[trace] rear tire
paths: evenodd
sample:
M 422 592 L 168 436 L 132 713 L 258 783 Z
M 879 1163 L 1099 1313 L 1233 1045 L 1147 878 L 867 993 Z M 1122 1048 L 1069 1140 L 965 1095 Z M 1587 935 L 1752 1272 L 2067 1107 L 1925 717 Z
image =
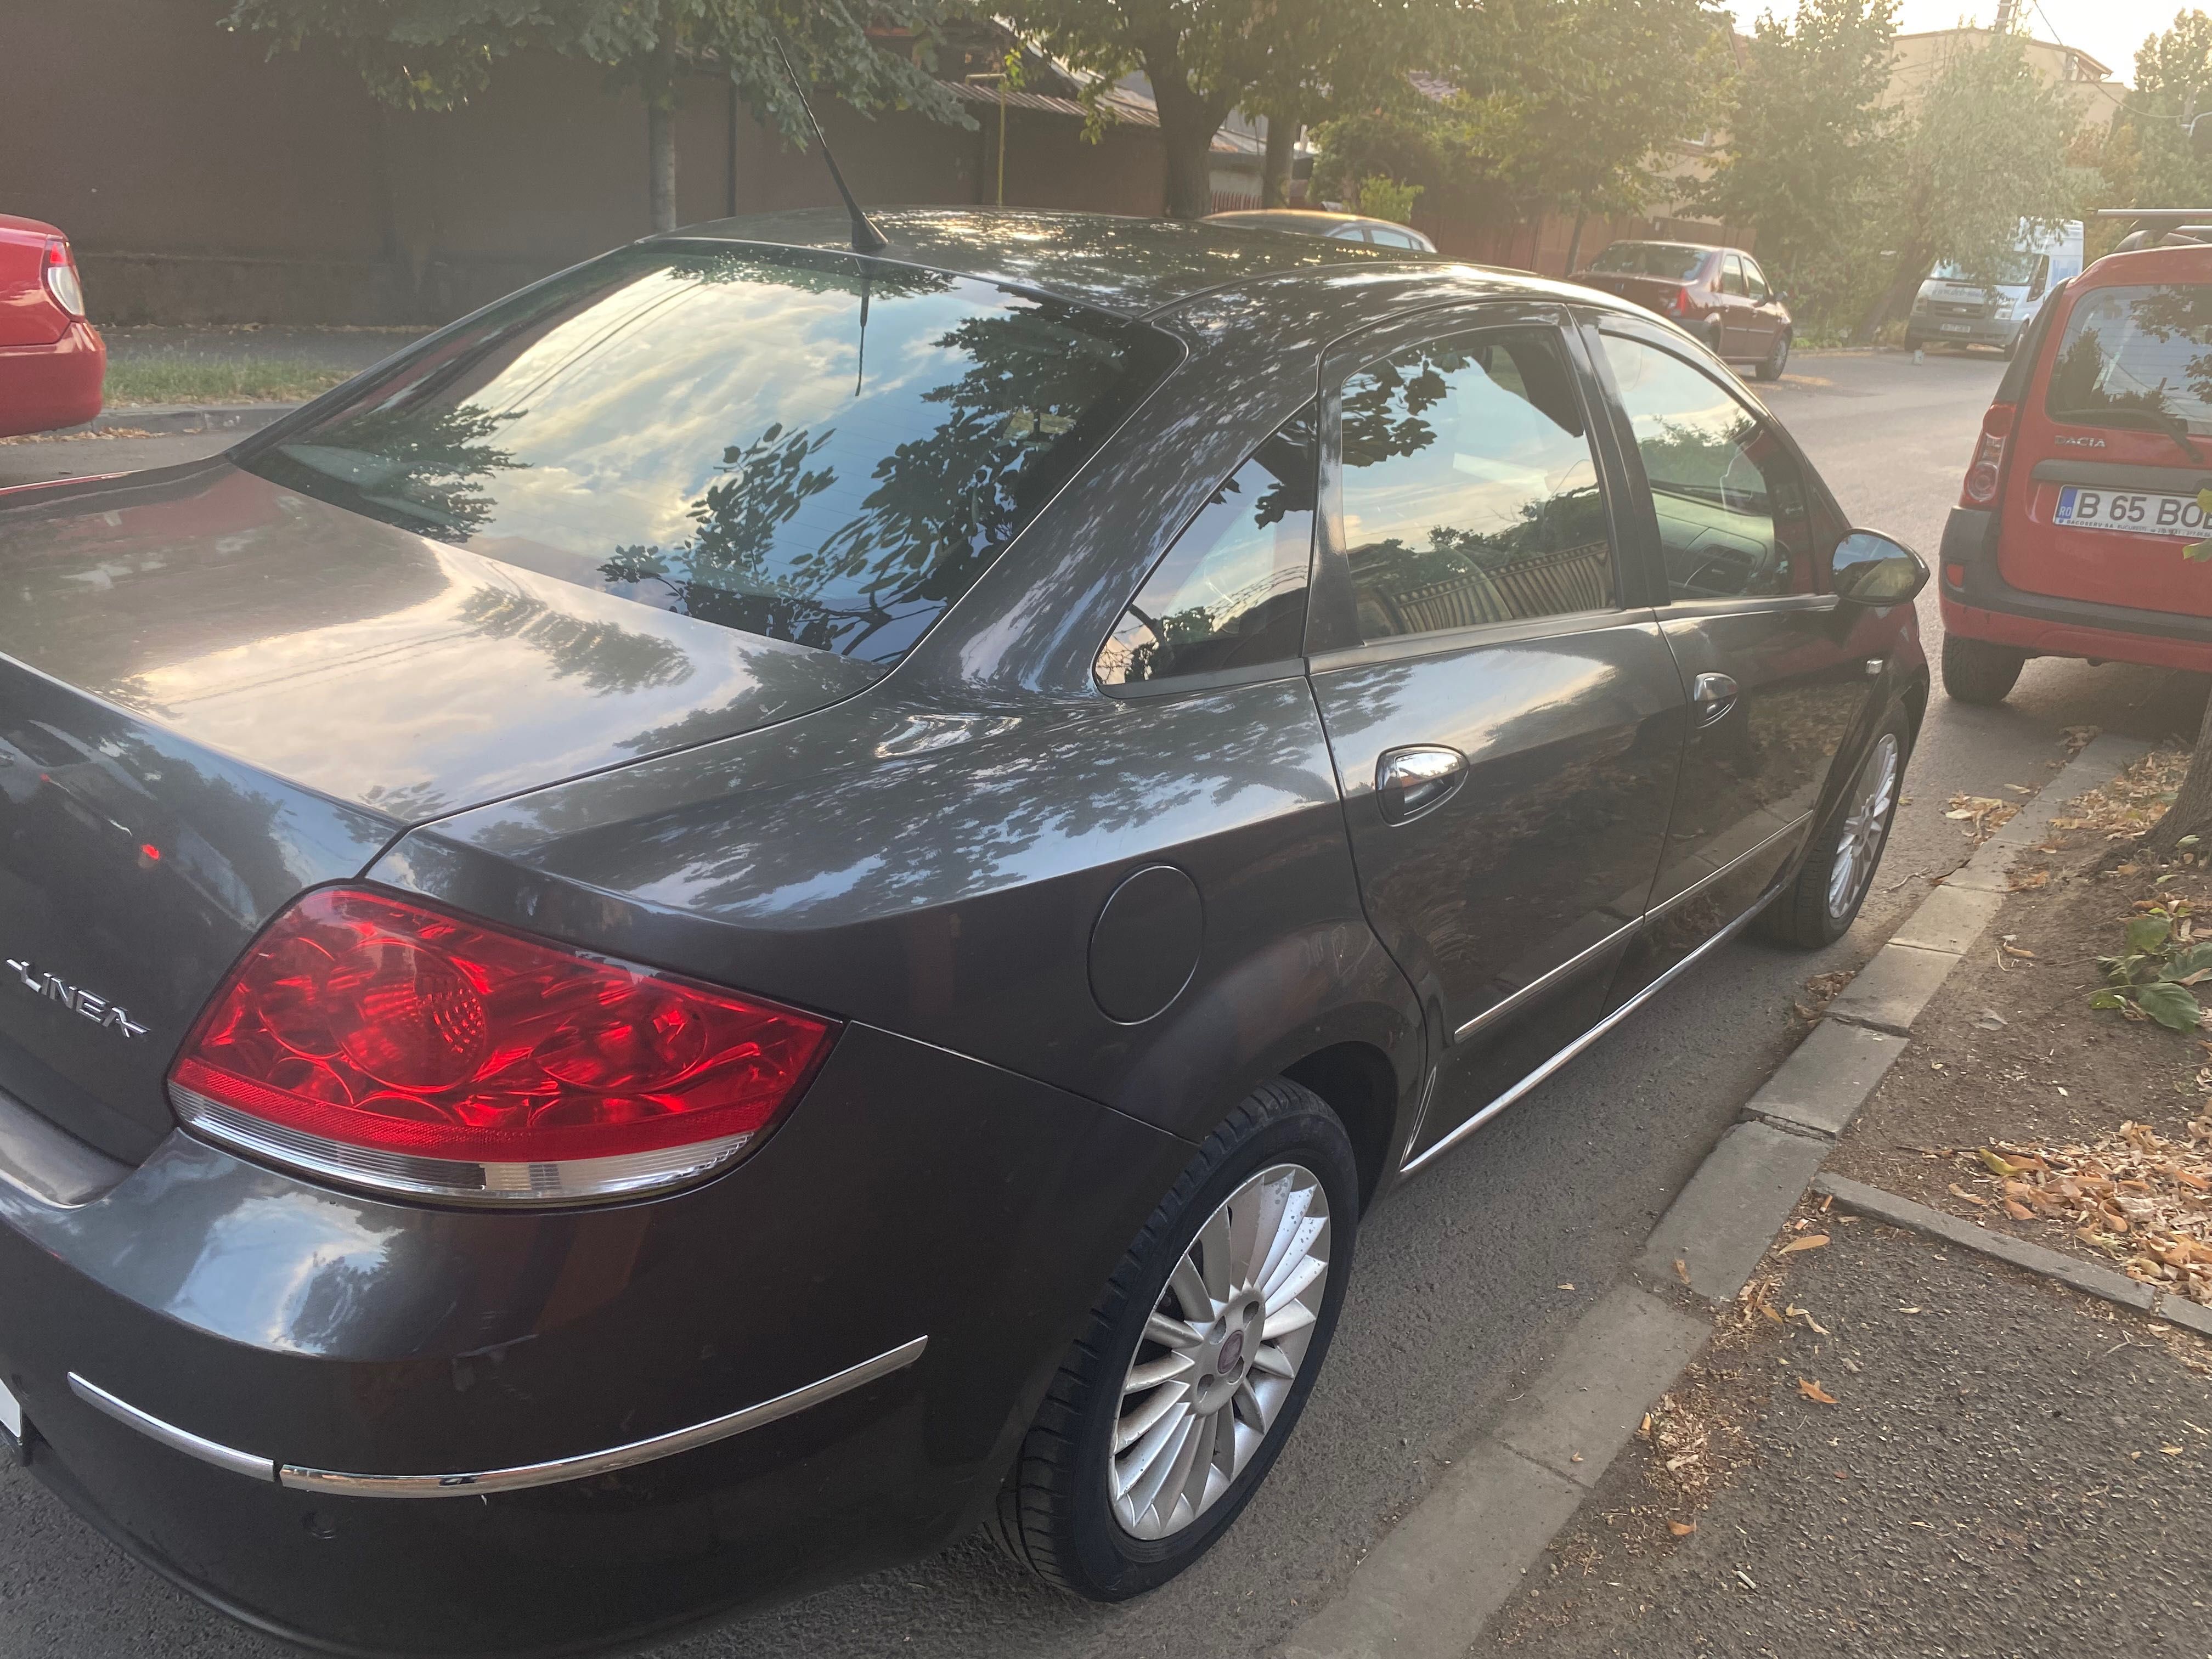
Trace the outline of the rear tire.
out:
M 1903 708 L 1893 707 L 1874 738 L 1855 776 L 1791 884 L 1782 890 L 1759 918 L 1759 932 L 1773 942 L 1805 950 L 1820 949 L 1840 939 L 1854 921 L 1870 888 L 1893 822 L 1911 740 L 1911 720 Z
M 1946 633 L 1942 658 L 1942 676 L 1946 694 L 1954 700 L 1981 707 L 2001 703 L 2014 687 L 2028 655 L 2024 650 Z
M 1059 1370 L 1000 1492 L 990 1530 L 1012 1559 L 1052 1584 L 1093 1601 L 1120 1601 L 1158 1586 L 1198 1559 L 1249 1502 L 1292 1431 L 1327 1352 L 1350 1274 L 1359 1192 L 1353 1152 L 1340 1121 L 1316 1094 L 1278 1078 L 1259 1085 L 1212 1134 L 1133 1242 Z M 1154 1443 L 1159 1424 L 1176 1425 Z
M 1784 373 L 1790 355 L 1792 343 L 1790 331 L 1786 329 L 1778 332 L 1774 344 L 1768 355 L 1754 369 L 1755 378 L 1763 382 L 1778 381 Z

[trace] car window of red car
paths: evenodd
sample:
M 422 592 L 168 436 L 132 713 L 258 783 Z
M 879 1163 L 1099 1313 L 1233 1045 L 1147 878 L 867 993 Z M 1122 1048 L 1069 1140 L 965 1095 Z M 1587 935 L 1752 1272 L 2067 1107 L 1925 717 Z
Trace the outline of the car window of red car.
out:
M 1741 265 L 1748 292 L 1748 295 L 1755 303 L 1765 303 L 1770 297 L 1770 289 L 1760 269 L 1749 256 L 1741 256 Z
M 1681 245 L 1629 241 L 1611 243 L 1588 268 L 1597 273 L 1651 276 L 1679 283 L 1695 281 L 1706 258 L 1706 250 Z
M 1723 256 L 1721 283 L 1721 291 L 1725 295 L 1741 297 L 1747 296 L 1745 276 L 1739 257 L 1731 253 Z
M 2051 417 L 2076 424 L 2135 426 L 2183 420 L 2193 434 L 2212 433 L 2212 285 L 2161 284 L 2092 289 L 2077 295 L 2051 369 L 2045 405 Z

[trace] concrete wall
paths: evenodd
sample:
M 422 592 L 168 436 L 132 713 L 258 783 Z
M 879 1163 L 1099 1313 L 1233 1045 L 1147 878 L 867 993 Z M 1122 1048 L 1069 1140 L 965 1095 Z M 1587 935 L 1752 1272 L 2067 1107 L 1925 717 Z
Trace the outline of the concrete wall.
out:
M 457 315 L 535 277 L 647 233 L 646 115 L 636 101 L 608 93 L 598 69 L 549 57 L 519 56 L 499 65 L 489 91 L 451 114 L 398 113 L 369 99 L 350 67 L 316 48 L 267 59 L 264 40 L 222 31 L 223 0 L 68 0 L 68 3 L 0 5 L 0 210 L 54 222 L 73 239 L 96 321 L 436 322 Z M 734 102 L 727 81 L 701 76 L 687 92 L 678 124 L 679 218 L 684 222 L 836 200 L 819 155 L 790 150 Z M 995 191 L 995 111 L 974 132 L 895 112 L 872 117 L 823 100 L 822 119 L 854 191 L 872 204 L 987 202 Z M 1008 125 L 1007 202 L 1150 214 L 1162 201 L 1158 132 L 1115 128 L 1102 145 L 1083 143 L 1076 121 L 1018 111 Z

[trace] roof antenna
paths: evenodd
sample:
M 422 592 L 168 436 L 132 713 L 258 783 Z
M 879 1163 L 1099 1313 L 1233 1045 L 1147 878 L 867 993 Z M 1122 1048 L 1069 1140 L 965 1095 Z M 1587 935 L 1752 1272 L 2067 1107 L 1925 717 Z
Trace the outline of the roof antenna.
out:
M 888 239 L 866 215 L 848 189 L 809 101 L 805 88 L 797 76 L 780 37 L 775 41 L 780 58 L 808 120 L 852 222 L 852 247 L 856 252 L 869 253 L 888 246 Z

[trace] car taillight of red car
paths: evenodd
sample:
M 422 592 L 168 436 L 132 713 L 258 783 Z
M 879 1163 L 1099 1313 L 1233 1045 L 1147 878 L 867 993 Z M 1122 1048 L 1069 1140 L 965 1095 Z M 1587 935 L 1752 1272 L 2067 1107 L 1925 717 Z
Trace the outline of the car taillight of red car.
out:
M 67 240 L 55 236 L 47 241 L 43 264 L 43 278 L 46 291 L 55 304 L 72 319 L 82 319 L 85 314 L 83 289 Z
M 540 1204 L 630 1195 L 676 1185 L 724 1167 L 756 1143 L 813 1077 L 838 1028 L 823 1018 L 641 966 L 582 952 L 374 890 L 331 887 L 303 896 L 257 939 L 201 1018 L 169 1073 L 171 1103 L 185 1124 L 209 1139 L 265 1159 L 386 1193 L 481 1203 Z
M 2005 446 L 2013 428 L 2016 410 L 2013 404 L 1992 403 L 1984 416 L 1973 457 L 1964 479 L 1960 506 L 1973 508 L 1989 508 L 1997 499 Z

